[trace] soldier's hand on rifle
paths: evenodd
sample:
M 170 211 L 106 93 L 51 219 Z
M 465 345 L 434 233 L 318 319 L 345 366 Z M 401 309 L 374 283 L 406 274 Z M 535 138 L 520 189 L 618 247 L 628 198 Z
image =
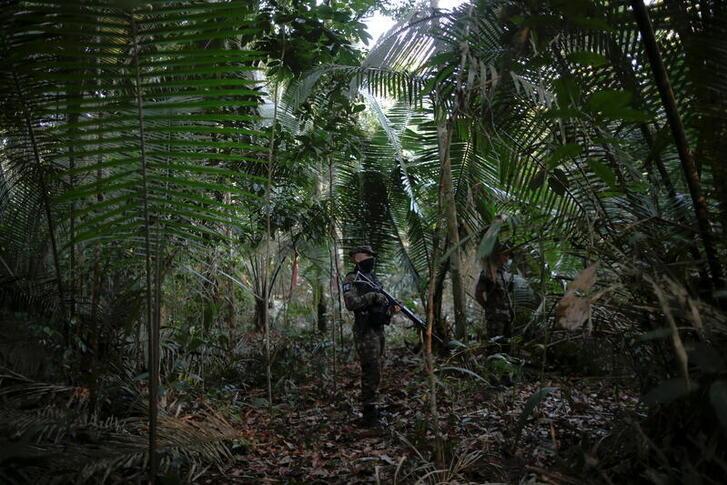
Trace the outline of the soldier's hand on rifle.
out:
M 393 313 L 397 313 L 401 311 L 401 307 L 398 305 L 393 305 L 391 308 L 391 312 Z
M 377 293 L 371 292 L 373 293 L 368 293 L 366 296 L 368 300 L 370 305 L 386 305 L 388 302 L 387 298 L 382 294 L 381 293 Z

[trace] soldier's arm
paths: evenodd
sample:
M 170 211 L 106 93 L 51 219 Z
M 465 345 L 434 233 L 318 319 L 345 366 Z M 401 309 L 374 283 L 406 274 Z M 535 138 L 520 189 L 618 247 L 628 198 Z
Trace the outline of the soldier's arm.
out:
M 372 292 L 361 295 L 356 286 L 352 283 L 355 279 L 355 275 L 347 275 L 344 281 L 343 288 L 343 294 L 345 305 L 347 310 L 352 311 L 362 310 L 372 304 L 377 294 Z
M 486 283 L 484 279 L 484 273 L 481 273 L 476 285 L 475 292 L 475 298 L 478 303 L 484 308 L 486 304 Z

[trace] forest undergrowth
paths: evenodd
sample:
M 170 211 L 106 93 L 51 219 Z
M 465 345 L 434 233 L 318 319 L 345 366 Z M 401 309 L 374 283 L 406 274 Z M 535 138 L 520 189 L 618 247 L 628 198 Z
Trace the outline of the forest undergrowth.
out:
M 637 388 L 628 380 L 580 375 L 542 374 L 540 369 L 526 364 L 515 367 L 507 354 L 496 354 L 485 362 L 508 362 L 504 365 L 485 366 L 478 374 L 453 364 L 440 367 L 440 415 L 447 465 L 443 470 L 434 466 L 432 457 L 434 440 L 428 420 L 422 357 L 400 342 L 387 350 L 381 393 L 385 428 L 371 431 L 358 425 L 359 369 L 350 351 L 343 353 L 334 379 L 330 358 L 319 347 L 296 353 L 286 367 L 299 373 L 279 379 L 272 409 L 267 406 L 264 386 L 256 385 L 254 378 L 204 398 L 240 432 L 234 443 L 232 460 L 202 476 L 202 483 L 412 483 L 581 483 L 602 482 L 607 473 L 599 468 L 599 447 L 630 419 L 641 415 Z

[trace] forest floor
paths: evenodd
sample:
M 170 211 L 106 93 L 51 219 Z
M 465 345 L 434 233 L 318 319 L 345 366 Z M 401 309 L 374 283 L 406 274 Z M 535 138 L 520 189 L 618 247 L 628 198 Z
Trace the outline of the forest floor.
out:
M 428 392 L 421 357 L 402 347 L 388 350 L 381 396 L 386 426 L 377 432 L 358 427 L 359 369 L 351 355 L 337 369 L 334 387 L 333 373 L 311 371 L 299 378 L 277 381 L 272 411 L 267 405 L 265 386 L 249 387 L 243 392 L 231 392 L 226 396 L 228 407 L 220 410 L 239 432 L 233 463 L 205 474 L 199 483 L 416 483 L 562 483 L 609 482 L 599 475 L 597 447 L 618 421 L 639 411 L 638 394 L 630 384 L 610 378 L 569 377 L 522 373 L 513 386 L 491 385 L 454 364 L 439 376 L 438 404 L 444 444 L 446 469 L 437 471 L 432 460 L 433 438 L 428 421 Z M 525 403 L 542 388 L 548 388 L 546 396 L 533 408 Z

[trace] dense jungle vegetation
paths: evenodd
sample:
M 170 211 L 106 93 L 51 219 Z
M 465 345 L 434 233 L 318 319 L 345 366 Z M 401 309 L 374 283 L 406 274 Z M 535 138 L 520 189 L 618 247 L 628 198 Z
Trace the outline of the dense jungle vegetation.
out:
M 727 478 L 727 292 L 723 268 L 727 255 L 727 6 L 722 0 L 474 0 L 443 9 L 436 0 L 218 0 L 14 0 L 2 2 L 0 50 L 0 483 L 585 483 L 718 484 Z M 398 314 L 389 327 L 381 396 L 385 428 L 372 431 L 359 427 L 359 371 L 351 332 L 353 317 L 342 303 L 342 279 L 352 267 L 349 249 L 366 243 L 377 250 L 377 272 L 385 287 L 427 322 L 423 331 Z M 475 296 L 477 279 L 493 270 L 493 254 L 507 247 L 508 298 L 515 313 L 510 341 L 488 334 L 487 317 Z M 389 31 L 371 43 L 365 20 L 374 14 L 396 20 Z

